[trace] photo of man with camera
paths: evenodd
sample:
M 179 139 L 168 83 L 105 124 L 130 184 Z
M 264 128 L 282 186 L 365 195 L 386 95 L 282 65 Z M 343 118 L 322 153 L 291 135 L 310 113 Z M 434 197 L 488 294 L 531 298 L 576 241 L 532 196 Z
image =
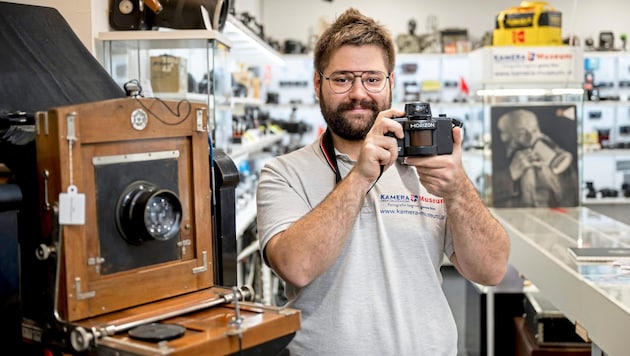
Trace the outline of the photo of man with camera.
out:
M 391 107 L 394 82 L 395 46 L 388 29 L 352 7 L 339 16 L 319 37 L 314 54 L 314 88 L 328 130 L 309 145 L 269 161 L 262 171 L 257 192 L 258 226 L 260 245 L 264 260 L 285 282 L 289 306 L 300 309 L 302 314 L 301 328 L 288 347 L 291 355 L 457 355 L 457 327 L 442 288 L 441 266 L 445 255 L 464 278 L 485 285 L 497 285 L 506 273 L 510 242 L 506 232 L 486 207 L 462 166 L 462 129 L 448 121 L 447 137 L 452 136 L 452 153 L 399 156 L 398 142 L 415 131 L 392 118 L 407 117 L 407 112 Z M 433 129 L 419 120 L 419 135 L 433 134 Z
M 577 125 L 575 117 L 575 107 L 570 105 L 551 106 L 511 107 L 494 107 L 491 113 L 493 132 L 492 145 L 493 185 L 493 207 L 570 207 L 579 205 L 579 189 L 577 159 Z

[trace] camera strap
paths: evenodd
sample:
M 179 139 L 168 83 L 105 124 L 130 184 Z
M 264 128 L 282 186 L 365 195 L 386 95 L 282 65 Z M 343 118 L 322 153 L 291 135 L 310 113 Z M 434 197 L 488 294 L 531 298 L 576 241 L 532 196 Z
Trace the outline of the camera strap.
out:
M 336 180 L 336 185 L 341 181 L 341 177 L 338 166 L 333 142 L 332 138 L 332 134 L 329 128 L 327 128 L 322 137 L 320 141 L 320 148 L 327 162 L 332 170 L 335 174 Z
M 336 181 L 336 185 L 342 180 L 339 170 L 333 142 L 332 138 L 332 134 L 329 128 L 327 128 L 322 137 L 320 141 L 320 148 L 325 158 L 331 169 L 335 173 Z M 375 185 L 377 180 L 378 181 L 383 173 L 384 169 L 384 165 L 380 165 L 380 173 L 377 179 L 374 183 Z

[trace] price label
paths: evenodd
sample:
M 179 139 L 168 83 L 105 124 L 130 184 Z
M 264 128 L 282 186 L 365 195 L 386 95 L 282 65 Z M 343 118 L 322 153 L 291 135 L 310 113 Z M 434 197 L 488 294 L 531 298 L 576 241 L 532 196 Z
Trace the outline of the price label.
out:
M 85 194 L 77 192 L 77 187 L 71 184 L 68 188 L 66 193 L 60 193 L 59 198 L 59 223 L 63 225 L 81 225 L 85 224 Z

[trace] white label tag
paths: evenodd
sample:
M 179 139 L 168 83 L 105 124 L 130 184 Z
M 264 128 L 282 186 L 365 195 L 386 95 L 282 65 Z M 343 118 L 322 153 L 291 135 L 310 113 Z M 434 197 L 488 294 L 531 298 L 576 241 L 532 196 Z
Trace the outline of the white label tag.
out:
M 71 184 L 68 188 L 67 193 L 60 193 L 59 198 L 59 223 L 63 225 L 81 225 L 85 224 L 85 194 L 81 193 L 77 193 L 77 187 Z

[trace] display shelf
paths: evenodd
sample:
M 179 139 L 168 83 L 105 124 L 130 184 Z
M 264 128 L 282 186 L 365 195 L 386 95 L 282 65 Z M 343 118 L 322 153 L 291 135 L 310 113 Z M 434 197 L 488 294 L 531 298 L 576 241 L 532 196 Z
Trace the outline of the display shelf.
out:
M 97 41 L 108 42 L 121 45 L 126 48 L 145 49 L 163 49 L 186 48 L 197 48 L 205 46 L 208 40 L 216 41 L 230 48 L 232 44 L 229 38 L 220 32 L 212 30 L 176 30 L 162 29 L 157 31 L 118 31 L 100 32 L 97 37 Z
M 282 140 L 285 134 L 279 133 L 275 133 L 273 134 L 269 134 L 258 136 L 256 139 L 239 144 L 233 144 L 232 151 L 228 154 L 235 160 L 240 160 L 243 156 L 247 156 L 248 154 L 261 151 L 270 146 Z
M 248 105 L 257 106 L 264 105 L 263 101 L 259 98 L 239 97 L 233 97 L 232 96 L 231 101 L 232 106 L 243 105 Z
M 243 199 L 243 204 L 240 204 L 237 208 L 236 230 L 236 234 L 237 238 L 240 238 L 246 230 L 255 219 L 257 214 L 256 199 L 254 195 L 248 199 Z
M 250 65 L 261 64 L 266 64 L 270 63 L 283 65 L 284 61 L 283 57 L 257 34 L 231 14 L 229 14 L 223 32 L 227 38 L 229 38 L 232 43 L 233 50 L 231 54 L 233 59 L 238 62 L 243 62 Z
M 214 97 L 212 94 L 188 93 L 160 92 L 160 93 L 153 94 L 163 100 L 187 100 L 193 102 L 204 103 L 209 102 L 212 108 L 214 105 Z
M 587 205 L 630 205 L 630 198 L 621 196 L 619 197 L 600 197 L 590 198 L 583 196 L 582 204 Z
M 630 183 L 630 149 L 598 149 L 583 152 L 581 160 L 583 168 L 582 178 L 583 184 L 583 188 L 586 189 L 587 182 L 591 184 L 593 188 L 598 194 L 597 198 L 582 198 L 583 204 L 606 204 L 613 203 L 609 199 L 621 202 L 625 200 L 621 198 L 623 196 L 622 187 L 624 183 Z M 613 189 L 618 191 L 618 197 L 603 197 L 598 193 L 603 189 Z

